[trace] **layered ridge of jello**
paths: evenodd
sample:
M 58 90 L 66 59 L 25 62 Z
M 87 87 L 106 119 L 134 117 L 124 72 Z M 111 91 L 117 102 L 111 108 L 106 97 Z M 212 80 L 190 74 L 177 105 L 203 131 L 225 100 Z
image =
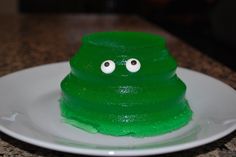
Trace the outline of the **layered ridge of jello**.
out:
M 61 83 L 62 94 L 61 103 L 61 112 L 66 121 L 71 124 L 90 132 L 98 132 L 116 136 L 127 135 L 140 137 L 147 136 L 151 136 L 165 133 L 179 128 L 185 125 L 191 120 L 192 112 L 185 98 L 186 86 L 177 76 L 175 72 L 177 66 L 176 62 L 167 50 L 164 39 L 159 36 L 144 33 L 130 32 L 105 32 L 103 33 L 97 33 L 84 37 L 82 41 L 82 45 L 79 50 L 70 61 L 71 71 Z M 126 61 L 131 58 L 135 58 L 139 60 L 141 64 L 141 68 L 138 72 L 134 73 L 128 71 L 125 66 Z M 114 61 L 116 65 L 115 71 L 110 74 L 104 74 L 100 68 L 102 62 L 109 59 Z

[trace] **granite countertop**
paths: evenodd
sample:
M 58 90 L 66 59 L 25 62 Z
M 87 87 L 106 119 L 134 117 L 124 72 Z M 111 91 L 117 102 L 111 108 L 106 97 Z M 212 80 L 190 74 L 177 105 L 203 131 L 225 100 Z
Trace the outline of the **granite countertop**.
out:
M 68 60 L 80 46 L 80 39 L 85 34 L 98 31 L 120 30 L 133 31 L 144 31 L 163 35 L 167 40 L 169 48 L 173 55 L 177 60 L 180 66 L 199 71 L 219 79 L 236 89 L 236 73 L 218 62 L 208 57 L 162 29 L 147 22 L 135 16 L 111 15 L 95 15 L 92 14 L 88 15 L 0 15 L 0 57 L 0 76 L 14 72 L 18 70 L 44 64 Z M 63 153 L 38 147 L 22 142 L 0 132 L 0 156 L 28 156 L 39 157 L 58 156 L 74 156 L 73 154 Z M 235 131 L 224 138 L 203 146 L 180 152 L 168 154 L 163 156 L 198 156 L 205 157 L 232 156 L 236 156 L 236 133 Z

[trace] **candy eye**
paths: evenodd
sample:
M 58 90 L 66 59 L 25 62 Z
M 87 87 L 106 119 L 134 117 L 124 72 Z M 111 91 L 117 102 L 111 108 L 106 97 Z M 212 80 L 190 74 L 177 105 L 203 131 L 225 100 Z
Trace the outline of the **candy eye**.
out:
M 132 58 L 126 61 L 126 67 L 128 71 L 132 72 L 136 72 L 140 69 L 141 65 L 139 61 L 137 59 L 133 58 Z
M 113 72 L 115 69 L 115 63 L 111 60 L 107 60 L 105 61 L 101 64 L 101 68 L 102 72 L 106 73 L 104 74 L 109 74 Z

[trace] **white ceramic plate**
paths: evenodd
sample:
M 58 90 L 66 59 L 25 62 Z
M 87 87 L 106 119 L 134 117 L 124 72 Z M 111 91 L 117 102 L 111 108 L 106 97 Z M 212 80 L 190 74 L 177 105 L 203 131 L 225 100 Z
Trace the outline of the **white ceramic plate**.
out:
M 193 119 L 190 124 L 174 132 L 160 136 L 144 138 L 120 137 L 115 137 L 98 134 L 91 134 L 63 123 L 61 120 L 59 106 L 60 90 L 59 86 L 60 82 L 63 78 L 70 70 L 67 62 L 46 65 L 20 71 L 0 78 L 0 130 L 9 135 L 20 140 L 39 146 L 65 152 L 94 155 L 103 155 L 134 156 L 141 155 L 160 154 L 188 149 L 208 143 L 223 137 L 232 132 L 236 129 L 236 92 L 229 86 L 215 79 L 200 73 L 181 68 L 177 70 L 178 75 L 187 85 L 187 98 L 194 113 Z

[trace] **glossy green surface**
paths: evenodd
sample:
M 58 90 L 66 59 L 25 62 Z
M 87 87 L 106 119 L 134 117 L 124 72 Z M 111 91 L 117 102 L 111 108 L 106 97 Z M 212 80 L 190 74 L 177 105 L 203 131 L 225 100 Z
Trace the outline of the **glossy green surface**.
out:
M 177 66 L 175 61 L 166 48 L 165 41 L 162 37 L 145 33 L 131 32 L 105 32 L 101 33 L 97 33 L 87 36 L 82 39 L 82 45 L 79 50 L 70 61 L 71 73 L 67 75 L 61 83 L 62 94 L 61 103 L 61 112 L 66 122 L 90 132 L 98 132 L 115 136 L 129 135 L 138 137 L 151 136 L 157 135 L 172 131 L 185 125 L 192 119 L 192 112 L 185 98 L 186 86 L 177 76 L 175 72 Z M 137 58 L 142 65 L 139 71 L 134 73 L 128 71 L 125 66 L 126 61 L 131 58 Z M 115 70 L 110 74 L 106 74 L 101 71 L 100 66 L 106 60 L 112 60 L 116 65 Z

